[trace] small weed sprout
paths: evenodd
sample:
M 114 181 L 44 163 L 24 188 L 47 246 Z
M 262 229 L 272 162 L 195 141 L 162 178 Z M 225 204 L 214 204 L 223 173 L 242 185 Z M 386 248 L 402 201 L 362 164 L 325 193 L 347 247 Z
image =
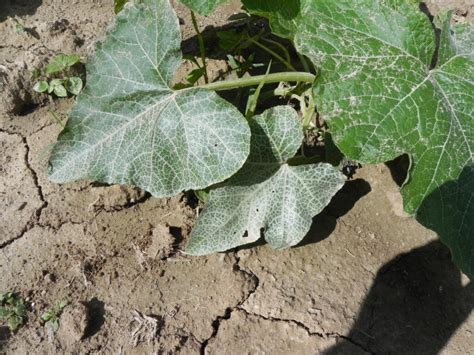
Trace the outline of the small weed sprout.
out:
M 62 301 L 57 301 L 53 308 L 48 310 L 41 316 L 41 320 L 46 323 L 45 324 L 45 325 L 51 327 L 54 333 L 55 332 L 59 329 L 60 323 L 59 318 L 62 313 L 64 308 L 67 306 L 68 302 L 64 300 L 60 300 Z
M 44 93 L 53 94 L 59 97 L 67 97 L 68 93 L 74 95 L 78 95 L 81 91 L 83 86 L 83 82 L 81 78 L 77 76 L 71 76 L 71 69 L 79 63 L 80 63 L 80 57 L 76 55 L 71 55 L 59 54 L 51 59 L 51 60 L 46 66 L 44 71 L 34 73 L 34 76 L 39 79 L 36 83 L 33 88 L 37 93 Z
M 25 323 L 27 310 L 24 300 L 17 294 L 12 292 L 8 292 L 6 293 L 0 294 L 0 320 L 5 321 L 10 331 L 15 332 Z

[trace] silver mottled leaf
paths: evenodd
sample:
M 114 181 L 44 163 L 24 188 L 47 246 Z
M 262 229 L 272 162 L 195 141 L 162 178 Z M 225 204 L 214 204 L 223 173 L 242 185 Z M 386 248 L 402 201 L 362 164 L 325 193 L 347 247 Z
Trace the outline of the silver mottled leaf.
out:
M 280 106 L 269 110 L 253 119 L 250 123 L 252 135 L 250 156 L 242 169 L 223 186 L 211 191 L 208 204 L 199 218 L 191 235 L 191 239 L 186 251 L 191 254 L 198 255 L 227 250 L 259 239 L 262 231 L 271 246 L 278 249 L 290 247 L 300 242 L 310 229 L 312 217 L 321 212 L 344 183 L 345 178 L 339 171 L 329 164 L 291 166 L 287 164 L 287 160 L 295 155 L 303 140 L 302 126 L 294 110 L 289 107 Z
M 228 1 L 229 0 L 180 0 L 180 1 L 194 11 L 198 12 L 200 14 L 204 15 L 208 15 L 219 5 L 224 3 Z
M 97 45 L 96 53 L 87 65 L 87 84 L 70 113 L 70 118 L 51 155 L 49 173 L 50 179 L 56 182 L 64 182 L 86 178 L 108 183 L 134 184 L 158 196 L 170 196 L 187 189 L 199 189 L 224 180 L 234 174 L 244 163 L 249 151 L 250 132 L 246 121 L 237 109 L 212 92 L 195 88 L 178 91 L 170 90 L 170 84 L 174 74 L 181 62 L 180 44 L 181 40 L 177 16 L 167 0 L 144 0 L 137 3 L 127 4 L 117 17 L 115 26 L 108 34 L 104 42 Z

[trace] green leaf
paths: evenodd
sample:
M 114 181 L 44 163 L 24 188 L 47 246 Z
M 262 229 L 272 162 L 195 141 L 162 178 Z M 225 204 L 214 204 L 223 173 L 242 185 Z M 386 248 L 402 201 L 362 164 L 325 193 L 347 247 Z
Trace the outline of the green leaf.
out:
M 21 34 L 26 33 L 26 29 L 24 25 L 21 24 L 18 20 L 14 19 L 13 19 L 15 23 L 15 27 L 16 31 L 17 34 Z
M 54 92 L 56 96 L 61 97 L 65 97 L 67 96 L 67 92 L 66 89 L 63 84 L 65 80 L 61 79 L 53 79 L 49 84 L 48 92 L 50 93 Z
M 109 33 L 105 41 L 97 46 L 94 57 L 87 64 L 88 82 L 71 111 L 65 130 L 61 133 L 52 153 L 48 172 L 50 179 L 56 182 L 64 182 L 86 178 L 107 183 L 134 184 L 160 197 L 170 196 L 187 189 L 201 189 L 226 179 L 238 171 L 245 161 L 249 151 L 250 131 L 245 119 L 237 109 L 214 93 L 204 89 L 195 88 L 173 91 L 170 87 L 172 78 L 181 61 L 180 45 L 181 41 L 178 19 L 168 0 L 144 0 L 126 7 L 117 15 L 115 28 Z
M 203 68 L 198 68 L 193 70 L 187 75 L 186 79 L 190 84 L 194 84 L 195 83 L 204 75 L 205 71 L 205 69 Z
M 115 14 L 118 14 L 122 10 L 124 6 L 128 1 L 129 0 L 114 0 L 114 10 Z
M 284 38 L 293 38 L 298 31 L 298 27 L 304 19 L 302 13 L 304 5 L 309 0 L 242 0 L 242 2 L 246 8 L 251 14 L 261 16 L 269 19 L 272 30 L 275 34 Z
M 59 312 L 63 310 L 68 304 L 68 301 L 66 300 L 62 300 L 60 301 L 56 304 L 56 308 L 57 308 Z
M 58 331 L 60 325 L 59 320 L 60 319 L 54 319 L 51 323 L 51 325 L 53 332 L 57 332 L 57 329 Z
M 232 68 L 230 69 L 236 70 L 240 68 L 241 67 L 241 63 L 236 61 L 236 60 L 233 56 L 229 55 L 227 55 L 229 66 Z
M 54 88 L 54 92 L 56 96 L 61 97 L 67 97 L 67 92 L 66 88 L 62 85 L 56 85 Z
M 49 86 L 48 82 L 44 81 L 39 81 L 34 85 L 33 90 L 37 92 L 42 93 L 46 92 L 48 90 Z
M 206 190 L 195 190 L 194 193 L 199 200 L 204 203 L 207 203 L 209 195 L 209 190 L 205 189 Z
M 472 216 L 474 216 L 474 167 L 472 164 L 465 167 L 457 180 L 448 181 L 434 190 L 428 197 L 424 199 L 417 213 L 417 218 L 421 223 L 437 232 L 441 239 L 450 249 L 454 261 L 472 280 L 474 277 L 474 249 L 473 232 L 474 224 Z
M 11 311 L 4 307 L 0 307 L 0 318 L 7 318 L 11 313 Z
M 7 324 L 8 326 L 11 331 L 14 332 L 23 324 L 23 318 L 19 316 L 12 316 L 8 319 Z
M 80 57 L 76 55 L 70 55 L 60 54 L 54 57 L 53 57 L 49 64 L 46 67 L 45 73 L 48 75 L 64 71 L 65 70 L 70 67 L 74 66 L 76 64 L 80 61 Z
M 246 38 L 245 33 L 240 30 L 235 29 L 231 29 L 229 30 L 225 30 L 217 32 L 217 35 L 219 39 L 219 47 L 226 51 L 229 52 L 242 43 Z
M 57 79 L 52 79 L 49 84 L 49 87 L 53 89 L 53 91 L 56 86 L 62 86 L 64 81 L 63 79 L 59 79 L 55 78 Z
M 41 318 L 44 322 L 48 322 L 53 316 L 54 315 L 52 310 L 49 310 L 45 312 L 41 317 Z
M 69 77 L 65 82 L 65 86 L 67 90 L 68 91 L 73 94 L 75 95 L 79 95 L 80 91 L 81 91 L 83 86 L 83 82 L 81 78 L 77 77 Z
M 14 313 L 19 316 L 21 317 L 25 317 L 26 315 L 27 310 L 23 300 L 19 300 L 16 304 L 14 308 Z
M 343 186 L 345 178 L 337 169 L 328 164 L 291 166 L 286 163 L 288 159 L 292 158 L 301 145 L 304 137 L 302 126 L 295 111 L 287 106 L 278 106 L 263 113 L 250 121 L 252 136 L 250 156 L 243 168 L 222 187 L 211 190 L 208 203 L 197 222 L 186 250 L 189 254 L 200 255 L 226 250 L 255 241 L 260 238 L 262 229 L 266 239 L 273 248 L 282 249 L 295 245 L 301 241 L 310 229 L 313 216 L 321 212 L 338 190 Z
M 0 302 L 2 302 L 2 303 L 7 301 L 8 299 L 13 298 L 13 293 L 11 292 L 6 292 L 8 293 L 4 293 L 0 294 Z
M 180 90 L 193 87 L 195 85 L 188 83 L 178 83 L 173 86 L 174 91 L 175 90 Z
M 222 4 L 228 1 L 229 0 L 180 0 L 181 2 L 192 10 L 202 15 L 209 15 L 217 6 Z
M 307 3 L 304 14 L 305 21 L 301 22 L 295 41 L 298 50 L 309 57 L 322 73 L 315 84 L 314 91 L 320 113 L 329 123 L 334 140 L 342 152 L 351 159 L 367 163 L 385 162 L 405 153 L 411 154 L 410 178 L 402 188 L 405 210 L 410 213 L 416 213 L 427 197 L 438 196 L 438 203 L 429 203 L 431 213 L 426 206 L 420 220 L 437 231 L 444 242 L 449 246 L 458 265 L 472 276 L 474 264 L 474 218 L 456 210 L 468 211 L 474 190 L 466 191 L 468 185 L 459 181 L 461 172 L 474 164 L 473 118 L 474 114 L 474 56 L 473 51 L 474 33 L 471 26 L 449 28 L 449 16 L 436 21 L 444 24 L 437 67 L 431 69 L 435 46 L 435 36 L 430 20 L 418 9 L 418 1 L 396 0 L 368 1 L 338 1 L 321 0 Z M 454 194 L 452 187 L 443 188 L 446 184 L 463 185 L 463 189 Z M 440 222 L 433 219 L 439 217 L 443 210 L 442 228 L 437 228 Z M 456 209 L 446 208 L 456 202 Z M 467 235 L 459 236 L 460 230 Z

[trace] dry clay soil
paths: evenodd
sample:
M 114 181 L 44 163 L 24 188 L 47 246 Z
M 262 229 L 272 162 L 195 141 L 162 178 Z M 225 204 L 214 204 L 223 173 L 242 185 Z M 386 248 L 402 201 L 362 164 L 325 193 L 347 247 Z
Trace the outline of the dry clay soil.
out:
M 463 354 L 474 353 L 474 286 L 451 263 L 448 250 L 438 242 L 436 236 L 402 211 L 399 189 L 386 165 L 363 167 L 314 221 L 311 232 L 300 246 L 284 251 L 275 251 L 263 244 L 251 248 L 205 257 L 190 257 L 181 253 L 196 217 L 197 208 L 186 194 L 168 199 L 154 199 L 138 189 L 81 182 L 59 185 L 49 182 L 45 175 L 48 152 L 61 128 L 50 112 L 55 112 L 62 120 L 73 103 L 72 99 L 50 99 L 33 93 L 30 70 L 43 64 L 55 53 L 77 53 L 85 57 L 92 52 L 93 44 L 113 22 L 113 4 L 111 0 L 1 0 L 0 9 L 0 292 L 14 290 L 27 300 L 29 310 L 27 322 L 16 334 L 10 334 L 4 326 L 0 330 L 1 353 L 155 353 L 286 353 L 297 354 L 320 353 L 346 354 L 373 353 L 426 353 Z M 456 21 L 473 21 L 474 6 L 473 0 L 433 1 L 427 5 L 433 13 L 445 7 L 456 9 Z M 60 329 L 55 333 L 40 321 L 41 314 L 59 300 L 68 300 L 69 304 L 60 318 Z M 198 19 L 202 26 L 222 26 L 231 14 L 239 11 L 239 4 L 235 2 L 220 8 L 213 16 Z M 189 13 L 176 3 L 184 38 L 195 44 Z M 31 34 L 17 34 L 11 15 L 31 29 Z M 214 72 L 224 65 L 218 61 L 212 61 Z

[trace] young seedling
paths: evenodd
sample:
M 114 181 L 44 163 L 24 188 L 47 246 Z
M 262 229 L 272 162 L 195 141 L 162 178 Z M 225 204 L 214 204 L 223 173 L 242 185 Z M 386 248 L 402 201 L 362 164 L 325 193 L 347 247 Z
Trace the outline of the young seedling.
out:
M 49 310 L 48 310 L 41 316 L 41 320 L 55 332 L 59 329 L 60 325 L 60 316 L 62 313 L 64 308 L 67 306 L 68 302 L 64 300 L 60 300 L 62 301 L 57 301 L 53 308 Z
M 15 332 L 25 323 L 27 311 L 25 303 L 23 299 L 19 295 L 12 292 L 8 292 L 6 293 L 0 294 L 0 320 L 5 321 L 11 332 Z
M 83 82 L 81 78 L 76 76 L 70 76 L 70 70 L 80 62 L 80 57 L 76 55 L 70 55 L 60 54 L 56 56 L 47 64 L 43 73 L 36 73 L 36 76 L 42 77 L 42 80 L 37 81 L 33 88 L 36 92 L 43 93 L 54 94 L 59 97 L 67 97 L 68 93 L 74 95 L 78 95 L 82 89 L 83 85 Z
M 345 178 L 338 167 L 341 159 L 367 164 L 386 162 L 404 154 L 410 155 L 409 176 L 401 189 L 405 209 L 426 226 L 435 230 L 451 250 L 454 262 L 469 276 L 474 277 L 474 110 L 474 28 L 467 24 L 451 25 L 451 12 L 437 16 L 432 24 L 414 0 L 241 0 L 249 16 L 261 16 L 268 19 L 273 36 L 263 31 L 220 34 L 222 48 L 228 51 L 230 66 L 242 75 L 212 82 L 206 69 L 205 47 L 194 16 L 201 57 L 194 60 L 200 70 L 190 73 L 187 84 L 173 87 L 172 80 L 182 61 L 179 20 L 168 0 L 132 0 L 118 15 L 115 26 L 98 46 L 87 72 L 89 83 L 78 99 L 51 155 L 48 174 L 51 180 L 61 183 L 85 178 L 107 183 L 135 184 L 157 197 L 168 197 L 186 190 L 205 190 L 200 198 L 207 201 L 192 233 L 186 251 L 194 256 L 223 251 L 257 240 L 262 235 L 277 250 L 298 244 L 310 229 L 313 217 L 322 211 L 345 182 Z M 273 59 L 271 72 L 253 76 L 235 51 L 244 49 L 236 40 L 239 35 L 244 39 L 245 59 L 261 51 Z M 314 129 L 321 138 L 330 136 L 325 162 L 303 149 L 305 139 Z M 226 0 L 180 0 L 195 12 L 206 15 Z M 246 96 L 247 105 L 236 107 L 215 93 L 230 90 Z M 209 83 L 199 85 L 198 79 L 207 72 Z M 273 35 L 286 40 L 284 47 Z
M 19 21 L 15 18 L 12 18 L 15 24 L 15 27 L 16 33 L 20 34 L 27 33 L 27 30 L 25 26 Z

